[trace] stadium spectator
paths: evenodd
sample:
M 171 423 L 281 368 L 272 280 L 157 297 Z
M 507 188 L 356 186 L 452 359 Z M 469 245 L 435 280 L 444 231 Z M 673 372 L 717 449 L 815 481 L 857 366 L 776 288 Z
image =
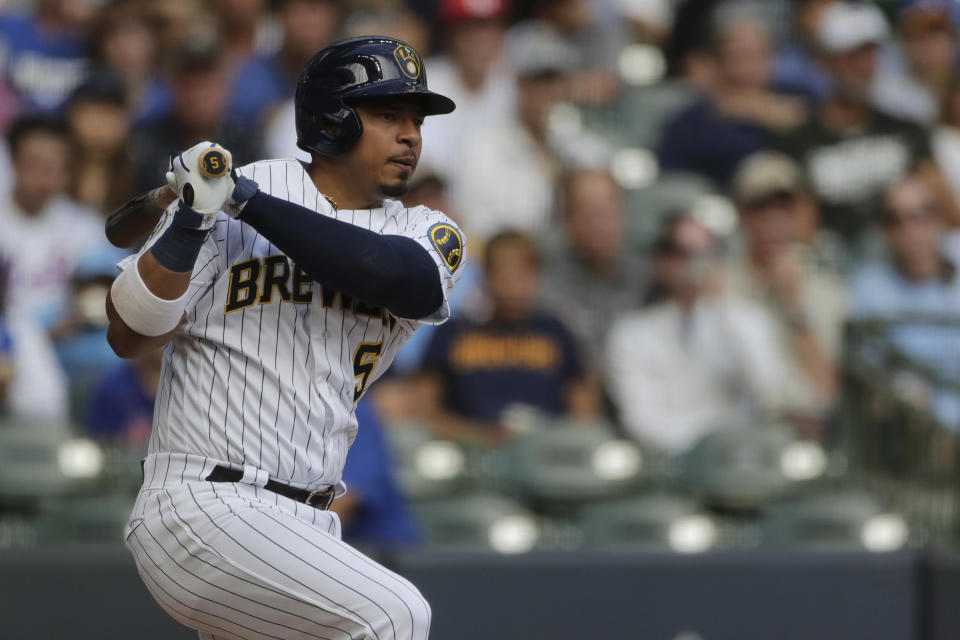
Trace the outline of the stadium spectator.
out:
M 884 259 L 864 266 L 854 273 L 850 282 L 850 314 L 855 317 L 885 318 L 890 320 L 905 319 L 893 334 L 894 343 L 918 362 L 928 366 L 955 381 L 960 374 L 960 331 L 957 327 L 925 325 L 921 322 L 912 325 L 906 316 L 926 315 L 942 318 L 960 318 L 960 279 L 956 256 L 945 250 L 946 228 L 943 213 L 928 185 L 918 176 L 908 176 L 892 184 L 886 191 L 881 212 L 881 220 L 887 252 Z M 949 424 L 960 428 L 960 405 L 954 407 Z
M 365 397 L 358 402 L 356 413 L 359 426 L 356 438 L 351 446 L 343 471 L 343 480 L 348 486 L 348 492 L 333 503 L 332 509 L 341 519 L 343 530 L 343 539 L 353 545 L 385 547 L 394 547 L 416 543 L 419 538 L 419 533 L 394 476 L 393 465 L 386 441 L 384 430 L 372 401 Z
M 72 94 L 67 103 L 67 119 L 72 141 L 70 158 L 72 167 L 70 193 L 76 201 L 103 213 L 112 211 L 132 196 L 133 160 L 128 146 L 131 118 L 125 90 L 121 80 L 111 75 L 99 74 L 88 77 Z
M 419 14 L 408 7 L 408 3 L 401 0 L 386 0 L 367 4 L 366 8 L 359 7 L 351 11 L 344 21 L 342 29 L 343 37 L 359 37 L 371 34 L 380 34 L 398 39 L 410 45 L 423 56 L 429 56 L 432 49 L 430 41 L 431 37 L 429 25 L 422 20 Z
M 949 88 L 960 53 L 958 46 L 957 19 L 960 15 L 960 7 L 951 0 L 908 0 L 902 3 L 896 18 L 903 59 L 899 60 L 900 68 L 893 72 L 879 74 L 872 90 L 874 105 L 882 111 L 927 126 L 936 122 L 941 104 Z
M 73 271 L 83 255 L 104 243 L 102 221 L 92 212 L 67 197 L 70 158 L 67 127 L 60 121 L 41 116 L 24 116 L 13 124 L 7 135 L 15 174 L 15 182 L 11 194 L 0 206 L 0 256 L 6 275 L 5 304 L 8 315 L 22 317 L 47 326 L 51 318 L 49 314 L 67 299 L 70 280 Z
M 535 309 L 541 275 L 540 255 L 529 237 L 515 231 L 503 231 L 490 239 L 486 247 L 484 266 L 485 284 L 492 307 L 491 318 L 482 322 L 457 317 L 437 329 L 424 358 L 420 392 L 423 417 L 441 435 L 454 438 L 478 437 L 487 442 L 499 442 L 509 435 L 503 425 L 506 412 L 518 405 L 528 406 L 554 416 L 594 417 L 598 409 L 597 391 L 588 374 L 574 337 L 555 317 Z
M 954 73 L 940 109 L 940 119 L 939 124 L 932 132 L 931 141 L 934 157 L 952 193 L 955 202 L 960 202 L 960 73 Z
M 611 174 L 603 170 L 585 169 L 570 172 L 562 179 L 564 244 L 546 256 L 544 275 L 543 299 L 545 306 L 568 324 L 589 347 L 591 356 L 600 360 L 609 325 L 621 314 L 639 307 L 645 293 L 647 277 L 645 260 L 628 245 L 627 213 L 620 188 Z
M 793 18 L 793 38 L 777 50 L 774 65 L 774 73 L 777 85 L 796 87 L 802 94 L 812 97 L 816 102 L 824 99 L 830 94 L 831 78 L 820 62 L 819 28 L 825 9 L 841 0 L 796 0 Z
M 282 36 L 279 25 L 268 18 L 267 11 L 267 0 L 212 0 L 210 4 L 218 20 L 219 34 L 228 63 L 232 65 L 242 64 L 254 57 L 262 55 L 268 56 L 274 54 L 281 44 Z
M 565 79 L 564 97 L 580 102 L 600 104 L 607 103 L 615 97 L 618 89 L 618 82 L 614 70 L 619 52 L 625 41 L 625 34 L 621 29 L 601 28 L 596 15 L 596 3 L 586 0 L 531 0 L 528 5 L 529 20 L 521 21 L 510 29 L 507 46 L 511 51 L 511 58 L 517 59 L 525 49 L 527 39 L 556 38 L 569 44 L 574 54 Z
M 68 300 L 71 277 L 82 256 L 104 243 L 102 222 L 94 213 L 72 201 L 65 194 L 69 181 L 69 150 L 67 128 L 62 122 L 42 116 L 24 116 L 13 123 L 7 135 L 14 171 L 14 187 L 0 205 L 0 272 L 4 277 L 4 304 L 9 330 L 13 339 L 13 375 L 9 387 L 9 405 L 12 413 L 20 417 L 61 418 L 66 416 L 68 407 L 67 383 L 47 333 L 56 311 Z
M 631 39 L 660 47 L 664 47 L 668 43 L 675 12 L 674 3 L 670 0 L 649 0 L 629 1 L 611 2 L 612 20 L 606 22 L 626 21 Z
M 466 0 L 443 0 L 439 7 L 439 19 L 444 25 L 444 52 L 426 61 L 431 89 L 449 97 L 455 101 L 457 109 L 450 115 L 430 123 L 430 136 L 425 136 L 421 163 L 446 176 L 471 152 L 460 142 L 469 132 L 485 130 L 508 117 L 515 105 L 515 80 L 505 66 L 503 43 L 506 19 L 509 15 L 511 3 L 507 0 L 477 3 Z
M 59 107 L 71 90 L 82 80 L 87 68 L 82 30 L 91 15 L 93 4 L 88 0 L 36 0 L 32 12 L 10 13 L 0 16 L 0 49 L 4 50 L 3 73 L 7 83 L 23 101 L 26 108 L 51 111 Z
M 711 47 L 716 66 L 712 82 L 703 95 L 681 111 L 667 123 L 658 147 L 658 157 L 663 170 L 693 171 L 708 177 L 719 187 L 727 187 L 737 163 L 753 152 L 766 148 L 772 143 L 772 133 L 795 127 L 804 119 L 806 112 L 803 101 L 777 92 L 784 88 L 774 86 L 772 47 L 768 26 L 760 18 L 742 8 L 730 9 L 722 5 L 715 15 Z
M 176 53 L 198 30 L 205 31 L 216 29 L 215 17 L 209 13 L 207 3 L 203 0 L 165 0 L 161 2 L 148 2 L 143 5 L 155 34 L 158 55 L 157 59 L 163 63 L 174 57 Z
M 468 150 L 449 177 L 452 198 L 461 214 L 461 223 L 472 240 L 481 242 L 503 228 L 514 228 L 529 232 L 539 232 L 547 225 L 554 210 L 555 183 L 560 170 L 560 162 L 548 140 L 548 116 L 563 95 L 566 75 L 574 63 L 576 54 L 565 42 L 545 33 L 531 33 L 511 51 L 513 69 L 517 76 L 517 102 L 513 116 L 495 126 L 471 132 L 462 139 L 461 148 Z
M 240 166 L 260 157 L 258 130 L 245 126 L 228 110 L 229 84 L 229 73 L 218 44 L 211 34 L 203 33 L 185 43 L 176 53 L 171 65 L 171 79 L 173 94 L 173 111 L 169 115 L 134 129 L 132 144 L 136 157 L 135 193 L 140 193 L 154 188 L 161 184 L 171 154 L 189 147 L 200 139 L 215 140 L 231 151 L 235 165 Z
M 810 224 L 809 197 L 798 166 L 783 154 L 764 152 L 750 157 L 740 166 L 734 180 L 733 194 L 738 207 L 744 243 L 742 251 L 731 257 L 726 270 L 726 284 L 733 295 L 753 301 L 764 309 L 775 332 L 779 357 L 786 370 L 778 396 L 781 412 L 812 434 L 818 434 L 837 391 L 836 363 L 838 359 L 845 309 L 843 285 L 831 271 L 820 268 L 804 241 L 804 227 Z
M 105 372 L 93 389 L 85 422 L 87 433 L 94 437 L 119 443 L 136 448 L 144 448 L 150 436 L 156 391 L 160 378 L 163 350 L 155 349 L 134 360 L 121 362 Z
M 71 415 L 82 421 L 94 384 L 106 370 L 119 363 L 119 359 L 106 342 L 107 316 L 103 301 L 116 274 L 116 263 L 126 256 L 126 252 L 110 247 L 93 251 L 82 258 L 73 274 L 69 297 L 64 308 L 57 310 L 50 332 L 59 361 L 68 380 L 69 386 Z
M 3 280 L 2 273 L 0 273 L 0 417 L 4 416 L 7 412 L 7 399 L 8 391 L 13 374 L 13 369 L 14 353 L 12 336 L 7 326 L 3 311 L 3 298 L 2 294 Z
M 7 408 L 7 395 L 10 382 L 13 372 L 13 354 L 12 337 L 0 319 L 0 415 L 5 415 Z
M 877 198 L 886 185 L 920 166 L 935 181 L 943 182 L 930 158 L 927 132 L 913 124 L 884 114 L 871 107 L 871 90 L 877 74 L 877 47 L 887 37 L 888 29 L 881 12 L 873 5 L 838 2 L 824 10 L 818 36 L 824 62 L 833 80 L 833 89 L 828 98 L 806 122 L 783 136 L 777 145 L 801 164 L 820 206 L 823 226 L 840 234 L 848 242 L 862 242 L 864 232 L 875 220 Z
M 727 294 L 719 278 L 722 255 L 720 244 L 714 234 L 693 218 L 684 215 L 668 219 L 653 249 L 654 283 L 647 308 L 625 314 L 612 326 L 606 347 L 607 385 L 625 431 L 635 440 L 671 454 L 683 453 L 708 433 L 717 429 L 755 424 L 767 407 L 774 404 L 774 394 L 779 391 L 782 369 L 775 342 L 774 329 L 764 311 L 753 303 Z
M 142 3 L 137 0 L 113 0 L 99 8 L 92 21 L 89 31 L 89 46 L 94 65 L 101 71 L 113 74 L 122 79 L 134 121 L 143 122 L 155 119 L 169 112 L 171 105 L 170 89 L 158 72 L 157 36 Z
M 236 120 L 249 126 L 260 126 L 268 109 L 277 105 L 293 95 L 297 79 L 307 61 L 318 51 L 334 39 L 342 20 L 341 2 L 337 0 L 283 0 L 280 6 L 279 16 L 283 34 L 281 48 L 273 55 L 253 57 L 237 69 L 232 81 L 231 92 L 227 110 Z

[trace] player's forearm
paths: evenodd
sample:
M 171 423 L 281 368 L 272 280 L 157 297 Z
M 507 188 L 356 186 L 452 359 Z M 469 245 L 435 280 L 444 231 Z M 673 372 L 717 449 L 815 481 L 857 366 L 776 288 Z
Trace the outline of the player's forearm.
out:
M 131 313 L 136 313 L 135 309 L 129 308 L 130 302 L 121 296 L 119 300 L 114 301 L 114 290 L 107 294 L 106 305 L 109 323 L 107 337 L 108 342 L 116 354 L 123 358 L 135 358 L 167 343 L 173 334 L 174 329 L 157 335 L 146 335 L 132 328 L 124 319 L 122 314 L 126 314 L 129 319 Z M 135 265 L 130 265 L 129 269 L 136 269 L 147 290 L 159 299 L 172 302 L 182 298 L 189 287 L 191 272 L 174 272 L 160 264 L 149 251 L 141 256 Z M 118 312 L 118 305 L 122 306 Z
M 246 204 L 240 218 L 270 240 L 318 282 L 370 304 L 385 307 L 399 317 L 418 318 L 429 315 L 438 309 L 443 299 L 437 267 L 425 249 L 411 239 L 402 236 L 384 235 L 322 215 L 300 206 L 258 191 Z

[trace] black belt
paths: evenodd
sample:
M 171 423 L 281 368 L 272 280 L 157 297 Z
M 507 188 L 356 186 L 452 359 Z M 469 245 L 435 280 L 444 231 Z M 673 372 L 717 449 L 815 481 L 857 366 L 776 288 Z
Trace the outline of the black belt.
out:
M 300 489 L 271 480 L 269 480 L 263 488 L 278 494 L 321 510 L 328 510 L 335 497 L 335 486 L 323 490 L 311 491 L 304 489 Z M 241 481 L 244 475 L 243 471 L 231 469 L 227 467 L 218 465 L 205 479 L 211 482 L 225 482 L 236 483 Z

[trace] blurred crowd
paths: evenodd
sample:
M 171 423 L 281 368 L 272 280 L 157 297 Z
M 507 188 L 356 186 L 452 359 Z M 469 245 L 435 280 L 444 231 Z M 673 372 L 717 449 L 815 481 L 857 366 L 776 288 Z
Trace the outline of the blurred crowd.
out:
M 314 53 L 337 38 L 372 33 L 398 37 L 422 52 L 431 89 L 455 99 L 457 111 L 427 121 L 419 168 L 405 201 L 442 210 L 458 222 L 471 240 L 451 322 L 419 331 L 361 406 L 372 435 L 348 461 L 347 480 L 360 487 L 343 509 L 377 497 L 390 509 L 395 486 L 382 474 L 388 454 L 374 425 L 418 422 L 440 438 L 498 447 L 543 418 L 607 424 L 645 449 L 678 456 L 718 429 L 787 425 L 800 437 L 828 444 L 842 438 L 836 409 L 843 392 L 844 326 L 851 320 L 930 315 L 947 323 L 904 325 L 891 338 L 904 357 L 937 374 L 923 407 L 946 434 L 960 432 L 960 261 L 960 5 L 948 0 L 301 0 L 7 0 L 0 18 L 0 236 L 0 409 L 11 419 L 71 420 L 93 437 L 142 448 L 148 436 L 160 357 L 122 362 L 106 346 L 104 297 L 124 253 L 105 244 L 104 217 L 127 199 L 161 184 L 169 155 L 203 138 L 218 141 L 242 164 L 266 157 L 310 157 L 296 147 L 292 95 L 298 73 Z M 397 540 L 413 534 L 400 522 Z

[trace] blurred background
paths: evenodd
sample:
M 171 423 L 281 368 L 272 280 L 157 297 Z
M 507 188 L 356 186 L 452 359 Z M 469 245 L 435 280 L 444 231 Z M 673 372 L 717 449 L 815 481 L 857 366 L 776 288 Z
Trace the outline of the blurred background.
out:
M 40 593 L 92 574 L 120 598 L 144 599 L 144 614 L 165 622 L 136 581 L 121 545 L 150 429 L 160 354 L 122 362 L 106 346 L 104 298 L 123 253 L 105 244 L 104 217 L 130 197 L 162 184 L 168 155 L 202 138 L 217 140 L 242 164 L 266 157 L 309 157 L 295 146 L 292 95 L 298 73 L 313 53 L 340 37 L 383 33 L 409 42 L 424 56 L 430 88 L 456 100 L 456 113 L 427 120 L 420 166 L 405 201 L 442 210 L 459 222 L 469 238 L 469 253 L 449 324 L 421 328 L 358 406 L 361 428 L 344 473 L 351 492 L 336 504 L 347 540 L 415 579 L 433 603 L 442 637 L 599 638 L 570 628 L 549 636 L 509 624 L 475 636 L 451 624 L 461 599 L 502 598 L 494 608 L 543 599 L 571 581 L 607 592 L 660 590 L 662 617 L 638 621 L 628 605 L 596 629 L 681 640 L 768 637 L 957 637 L 960 625 L 946 613 L 960 596 L 956 551 L 960 538 L 960 3 L 941 0 L 10 0 L 0 3 L 0 424 L 0 581 L 7 595 L 44 576 Z M 800 608 L 743 624 L 748 591 L 757 602 L 810 599 L 835 634 L 789 623 Z M 852 593 L 868 599 L 882 593 L 891 600 L 863 604 L 877 631 L 839 604 Z M 725 616 L 739 621 L 740 635 L 708 630 Z M 761 571 L 739 596 L 728 576 Z M 765 581 L 798 585 L 795 595 L 779 592 Z M 888 590 L 871 589 L 896 569 Z M 19 637 L 15 621 L 0 637 Z

